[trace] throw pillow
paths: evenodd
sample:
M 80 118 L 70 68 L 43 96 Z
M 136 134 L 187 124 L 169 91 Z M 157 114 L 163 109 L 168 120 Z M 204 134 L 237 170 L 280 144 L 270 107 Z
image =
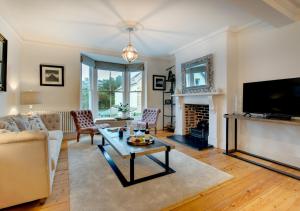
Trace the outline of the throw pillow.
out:
M 0 129 L 4 129 L 8 130 L 12 132 L 18 132 L 20 131 L 17 125 L 12 117 L 13 116 L 6 116 L 8 117 L 4 117 L 0 119 Z
M 17 115 L 12 117 L 14 120 L 20 131 L 28 130 L 30 129 L 30 125 L 27 117 L 25 117 L 27 116 Z
M 39 130 L 48 131 L 46 127 L 41 119 L 39 115 L 30 115 L 32 116 L 27 116 L 29 124 L 29 130 Z

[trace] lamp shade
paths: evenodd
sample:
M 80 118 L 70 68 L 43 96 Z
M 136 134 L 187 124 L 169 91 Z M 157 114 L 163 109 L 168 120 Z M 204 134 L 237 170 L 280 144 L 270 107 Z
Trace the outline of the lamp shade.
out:
M 123 49 L 122 54 L 123 59 L 129 63 L 131 63 L 132 62 L 138 58 L 138 54 L 136 49 L 130 44 L 132 43 L 129 43 L 128 46 Z
M 22 94 L 21 95 L 20 104 L 23 105 L 28 105 L 41 104 L 41 97 L 40 92 L 32 91 L 24 91 L 20 93 Z

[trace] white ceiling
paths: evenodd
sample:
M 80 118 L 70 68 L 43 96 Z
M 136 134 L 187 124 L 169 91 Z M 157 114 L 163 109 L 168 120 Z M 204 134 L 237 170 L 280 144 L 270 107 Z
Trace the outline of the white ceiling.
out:
M 249 23 L 255 21 L 255 18 L 237 7 L 229 0 L 0 0 L 0 14 L 16 31 L 24 40 L 40 41 L 41 42 L 65 44 L 110 50 L 121 52 L 122 48 L 127 44 L 128 34 L 122 32 L 118 26 L 124 21 L 137 21 L 143 25 L 144 29 L 140 31 L 135 32 L 133 38 L 133 44 L 141 54 L 148 56 L 159 56 L 166 55 L 176 49 L 204 36 L 228 26 L 241 26 Z

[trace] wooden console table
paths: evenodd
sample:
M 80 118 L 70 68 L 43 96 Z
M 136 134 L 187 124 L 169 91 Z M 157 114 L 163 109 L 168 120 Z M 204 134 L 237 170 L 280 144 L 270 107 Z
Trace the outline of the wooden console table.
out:
M 237 128 L 238 120 L 246 120 L 255 121 L 266 122 L 284 124 L 295 125 L 299 125 L 300 127 L 300 120 L 282 120 L 268 119 L 261 117 L 245 116 L 241 114 L 226 114 L 225 113 L 224 118 L 226 118 L 226 149 L 225 154 L 227 155 L 244 161 L 264 168 L 273 171 L 290 177 L 295 179 L 300 180 L 300 176 L 266 165 L 234 154 L 236 152 L 237 152 L 253 157 L 257 158 L 276 164 L 280 166 L 286 167 L 300 172 L 300 168 L 298 167 L 277 161 L 261 156 L 257 155 L 241 150 L 238 149 L 237 144 L 238 140 L 237 135 Z M 228 139 L 229 132 L 229 119 L 234 119 L 234 148 L 235 149 L 229 150 L 229 137 Z

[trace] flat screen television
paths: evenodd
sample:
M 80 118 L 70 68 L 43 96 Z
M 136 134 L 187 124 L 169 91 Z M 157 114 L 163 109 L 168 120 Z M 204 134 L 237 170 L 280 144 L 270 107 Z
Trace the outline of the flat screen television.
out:
M 291 79 L 286 79 L 266 81 L 246 83 L 244 83 L 243 88 L 243 113 L 252 113 L 283 116 L 295 116 L 300 117 L 300 78 L 289 78 Z

